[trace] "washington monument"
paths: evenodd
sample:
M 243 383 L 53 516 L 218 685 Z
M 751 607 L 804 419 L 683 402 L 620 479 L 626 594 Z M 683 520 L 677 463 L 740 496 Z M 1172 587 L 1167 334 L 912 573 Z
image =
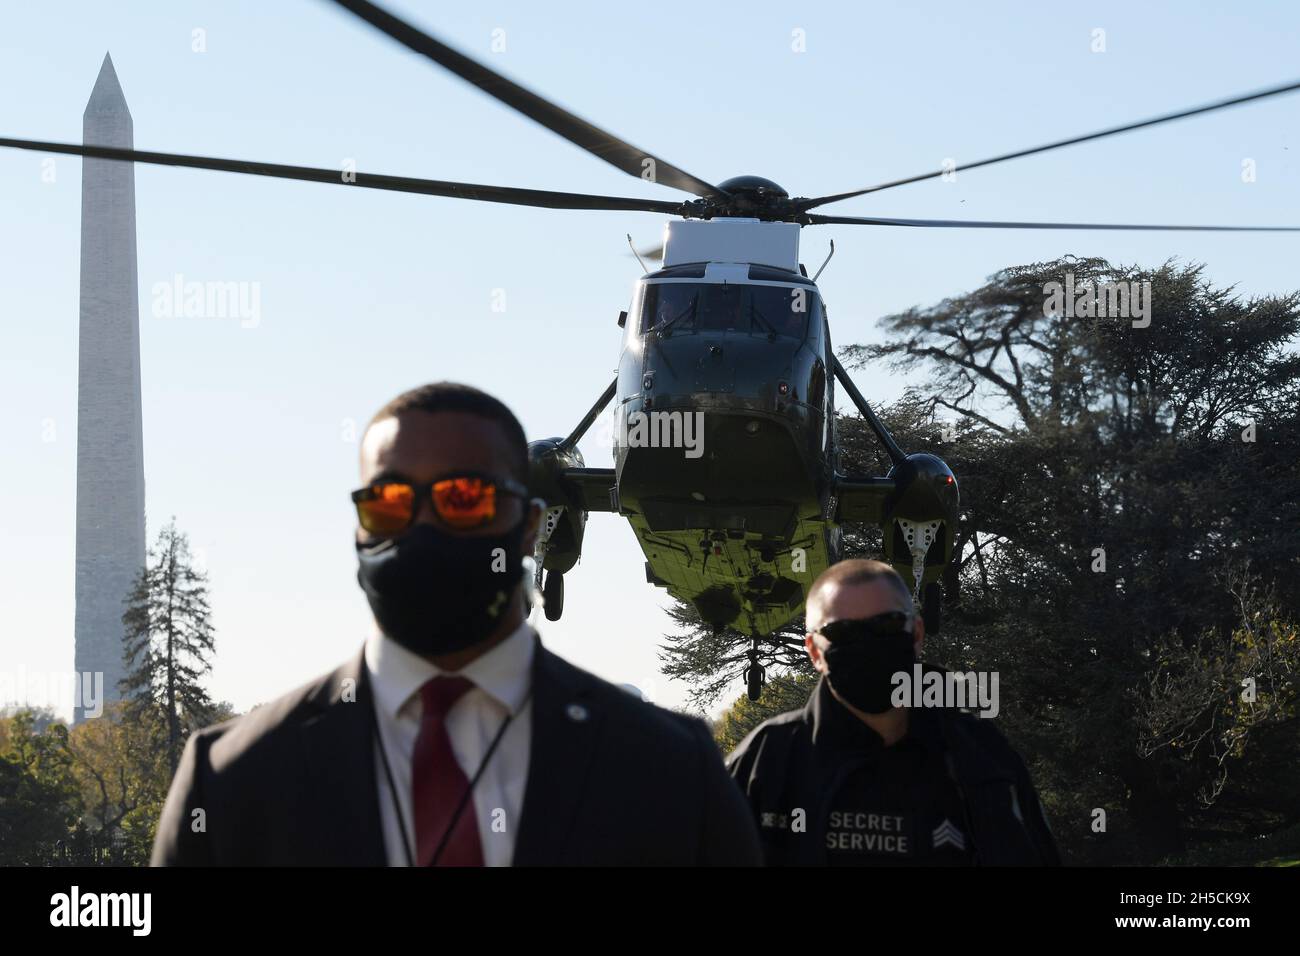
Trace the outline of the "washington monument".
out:
M 75 668 L 80 677 L 79 699 L 74 702 L 74 723 L 98 714 L 96 705 L 121 699 L 117 683 L 124 677 L 122 616 L 125 600 L 146 557 L 134 173 L 132 163 L 86 158 L 82 162 L 82 207 L 80 284 L 75 613 Z M 83 116 L 84 144 L 133 148 L 132 119 L 110 57 L 106 55 Z

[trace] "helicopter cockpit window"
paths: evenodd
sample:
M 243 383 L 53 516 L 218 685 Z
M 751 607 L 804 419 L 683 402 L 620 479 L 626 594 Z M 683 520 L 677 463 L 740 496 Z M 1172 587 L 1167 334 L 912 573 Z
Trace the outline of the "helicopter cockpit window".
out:
M 782 337 L 802 340 L 806 332 L 809 313 L 813 307 L 814 293 L 807 289 L 770 286 L 750 286 L 751 304 L 756 334 L 767 333 Z
M 748 332 L 750 323 L 745 308 L 745 287 L 737 284 L 725 284 L 720 284 L 699 286 L 700 296 L 696 310 L 696 329 L 707 331 L 727 331 Z
M 802 340 L 806 334 L 809 313 L 814 307 L 815 294 L 807 290 L 776 286 L 763 286 L 741 283 L 658 283 L 647 285 L 641 315 L 641 332 L 653 331 L 666 335 L 701 331 L 732 332 Z
M 642 311 L 642 332 L 692 328 L 699 295 L 700 285 L 683 283 L 664 283 L 647 286 Z

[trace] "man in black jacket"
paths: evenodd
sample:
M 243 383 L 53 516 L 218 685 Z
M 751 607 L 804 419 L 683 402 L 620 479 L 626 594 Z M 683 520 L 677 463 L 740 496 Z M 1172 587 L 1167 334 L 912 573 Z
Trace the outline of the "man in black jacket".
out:
M 749 799 L 770 865 L 1059 865 L 1058 852 L 1024 764 L 989 720 L 945 706 L 902 706 L 900 673 L 913 680 L 925 630 L 905 583 L 888 564 L 852 559 L 832 566 L 815 581 L 808 595 L 806 648 L 821 677 L 804 709 L 783 714 L 756 727 L 727 759 L 728 768 Z M 941 669 L 921 664 L 924 684 L 938 684 L 946 674 Z
M 377 624 L 363 647 L 334 672 L 231 721 L 196 732 L 188 741 L 159 823 L 153 854 L 154 865 L 756 865 L 762 861 L 755 827 L 704 723 L 650 705 L 548 652 L 524 618 L 522 556 L 531 553 L 543 504 L 528 496 L 526 440 L 518 421 L 502 403 L 476 389 L 444 382 L 403 393 L 374 416 L 361 445 L 361 488 L 356 491 L 358 579 Z

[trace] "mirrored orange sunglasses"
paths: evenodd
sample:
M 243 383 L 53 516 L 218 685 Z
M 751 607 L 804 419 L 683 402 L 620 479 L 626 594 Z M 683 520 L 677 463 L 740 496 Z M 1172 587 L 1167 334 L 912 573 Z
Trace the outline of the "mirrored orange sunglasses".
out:
M 422 500 L 428 497 L 439 520 L 455 530 L 469 530 L 489 524 L 496 518 L 498 497 L 503 494 L 524 498 L 528 498 L 528 491 L 520 482 L 474 473 L 458 473 L 440 478 L 428 483 L 415 483 L 399 480 L 382 480 L 352 492 L 351 497 L 355 505 L 360 526 L 371 534 L 388 536 L 402 532 L 413 524 Z

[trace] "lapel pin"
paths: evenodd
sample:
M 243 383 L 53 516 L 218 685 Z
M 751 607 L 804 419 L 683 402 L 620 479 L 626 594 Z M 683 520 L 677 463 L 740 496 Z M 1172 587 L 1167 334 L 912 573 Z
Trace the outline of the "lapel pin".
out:
M 582 722 L 587 720 L 589 716 L 589 712 L 583 705 L 576 703 L 571 703 L 566 708 L 566 714 L 571 721 L 578 722 Z

